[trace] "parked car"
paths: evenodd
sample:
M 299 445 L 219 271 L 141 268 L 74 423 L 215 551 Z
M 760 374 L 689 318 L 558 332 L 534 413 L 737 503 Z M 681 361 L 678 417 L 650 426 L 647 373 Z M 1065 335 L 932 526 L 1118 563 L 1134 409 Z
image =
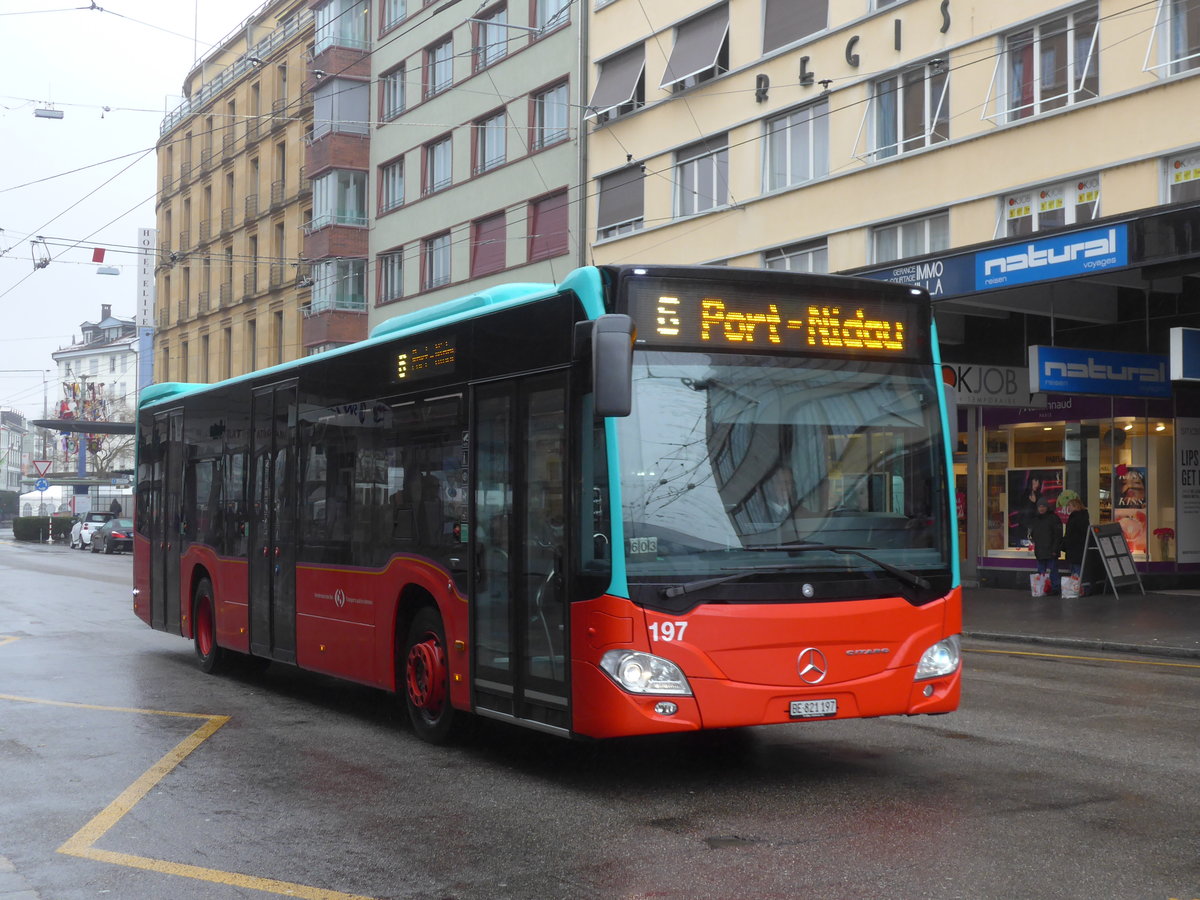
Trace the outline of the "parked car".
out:
M 133 541 L 133 523 L 131 519 L 123 518 L 113 518 L 96 529 L 91 538 L 90 544 L 92 553 L 103 552 L 108 555 L 115 552 L 132 551 Z
M 111 512 L 92 511 L 85 514 L 72 528 L 70 545 L 71 549 L 85 549 L 89 546 L 92 536 L 99 527 L 114 517 Z

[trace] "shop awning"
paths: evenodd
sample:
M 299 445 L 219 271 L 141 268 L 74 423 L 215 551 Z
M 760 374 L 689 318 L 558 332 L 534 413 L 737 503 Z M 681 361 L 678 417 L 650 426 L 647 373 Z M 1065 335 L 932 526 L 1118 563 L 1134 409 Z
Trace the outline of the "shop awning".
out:
M 680 25 L 677 30 L 675 44 L 659 87 L 665 88 L 713 68 L 717 64 L 718 56 L 728 32 L 728 7 L 723 5 Z

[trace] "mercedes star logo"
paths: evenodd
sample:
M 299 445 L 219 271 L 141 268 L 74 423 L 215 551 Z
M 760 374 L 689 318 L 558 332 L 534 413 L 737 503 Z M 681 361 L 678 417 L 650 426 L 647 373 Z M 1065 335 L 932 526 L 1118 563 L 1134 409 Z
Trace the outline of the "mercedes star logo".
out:
M 801 651 L 797 660 L 797 665 L 799 676 L 804 683 L 812 685 L 818 684 L 824 680 L 828 671 L 828 664 L 825 656 L 818 648 L 810 647 Z

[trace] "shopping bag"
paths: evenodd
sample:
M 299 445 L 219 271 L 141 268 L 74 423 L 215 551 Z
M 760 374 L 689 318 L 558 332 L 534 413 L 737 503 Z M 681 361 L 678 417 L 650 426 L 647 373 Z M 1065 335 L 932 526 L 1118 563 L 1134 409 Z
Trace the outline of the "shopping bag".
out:
M 1045 574 L 1035 573 L 1030 575 L 1030 586 L 1032 596 L 1037 597 L 1045 596 L 1049 588 L 1049 576 Z
M 1080 576 L 1076 575 L 1062 577 L 1061 582 L 1061 596 L 1064 598 L 1078 598 L 1080 595 Z

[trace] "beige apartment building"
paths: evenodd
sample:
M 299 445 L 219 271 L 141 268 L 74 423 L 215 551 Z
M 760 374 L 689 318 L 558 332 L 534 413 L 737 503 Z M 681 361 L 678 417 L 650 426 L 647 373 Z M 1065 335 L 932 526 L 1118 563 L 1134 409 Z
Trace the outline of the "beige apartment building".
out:
M 1018 584 L 1032 567 L 1020 499 L 1031 487 L 1062 504 L 1074 494 L 1088 505 L 1093 523 L 1119 523 L 1141 574 L 1165 584 L 1200 575 L 1200 499 L 1192 472 L 1177 461 L 1200 449 L 1200 399 L 1191 384 L 1168 377 L 1172 328 L 1200 326 L 1200 124 L 1200 2 L 1185 0 L 1054 2 L 1050 0 L 658 0 L 594 0 L 588 33 L 592 73 L 588 104 L 589 258 L 595 262 L 707 263 L 852 273 L 923 286 L 932 293 L 945 372 L 956 384 L 958 445 L 954 460 L 960 523 L 960 561 L 965 580 Z
M 311 216 L 311 189 L 302 167 L 303 140 L 312 123 L 312 94 L 304 79 L 313 41 L 313 17 L 304 0 L 269 0 L 195 65 L 182 86 L 186 100 L 163 120 L 157 151 L 160 187 L 157 204 L 158 259 L 156 268 L 155 381 L 211 382 L 303 356 L 301 341 L 302 308 L 310 302 L 310 273 L 301 256 L 304 228 Z

